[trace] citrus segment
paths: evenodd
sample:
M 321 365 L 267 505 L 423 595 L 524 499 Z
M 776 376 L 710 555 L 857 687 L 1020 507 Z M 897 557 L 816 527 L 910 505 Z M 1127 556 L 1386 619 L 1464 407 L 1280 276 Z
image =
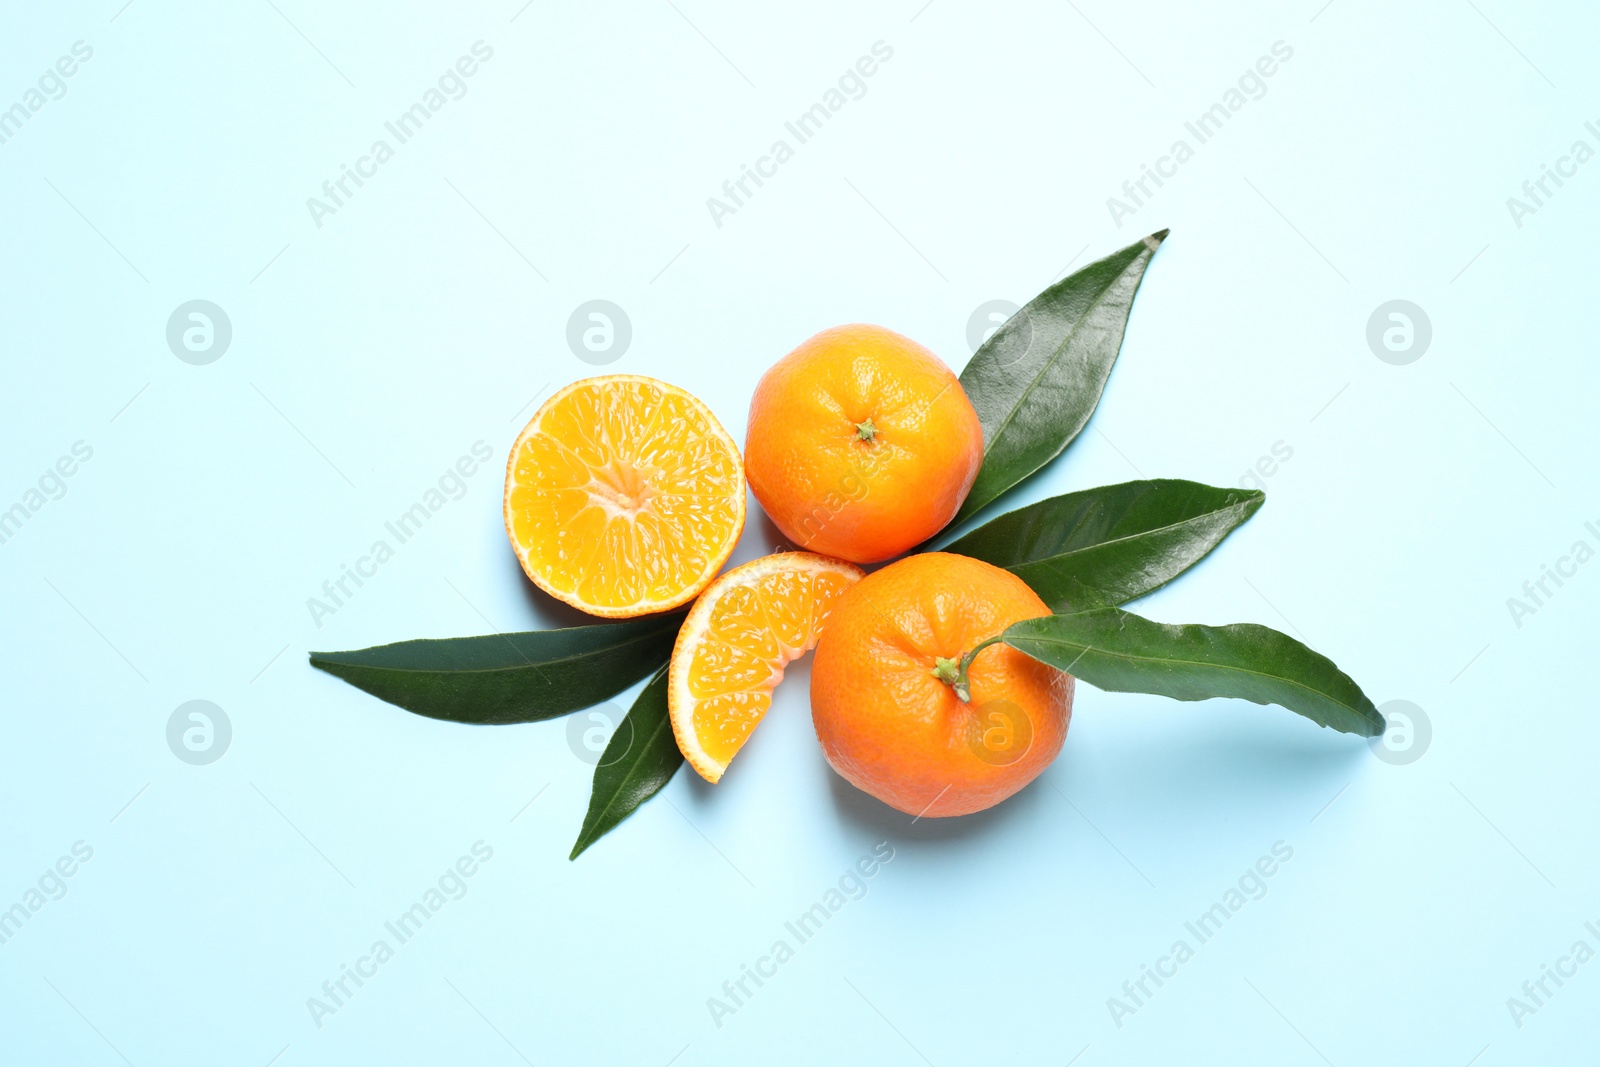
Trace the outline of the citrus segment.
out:
M 676 642 L 669 670 L 669 713 L 678 744 L 691 766 L 707 780 L 715 784 L 770 707 L 772 692 L 783 676 L 785 666 L 814 647 L 834 602 L 864 575 L 856 566 L 814 554 L 797 552 L 769 555 L 726 573 L 705 590 L 687 616 Z
M 737 542 L 745 521 L 745 486 L 742 462 L 736 445 L 704 404 L 680 388 L 642 376 L 614 375 L 581 380 L 557 392 L 537 411 L 510 450 L 503 511 L 509 539 L 527 576 L 550 595 L 597 616 L 628 617 L 680 607 L 711 582 Z

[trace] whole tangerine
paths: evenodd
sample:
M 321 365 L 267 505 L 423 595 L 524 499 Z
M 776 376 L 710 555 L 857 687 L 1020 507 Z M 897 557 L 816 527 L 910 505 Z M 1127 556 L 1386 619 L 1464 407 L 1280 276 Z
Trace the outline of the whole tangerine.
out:
M 899 555 L 938 533 L 956 514 L 977 476 L 983 457 L 983 433 L 979 418 L 955 374 L 936 355 L 913 340 L 877 325 L 839 326 L 816 334 L 776 363 L 760 378 L 750 406 L 745 448 L 746 476 L 753 492 L 776 526 L 798 547 L 858 563 L 879 562 Z
M 920 817 L 960 816 L 992 807 L 1030 784 L 1060 752 L 1070 722 L 1074 677 L 1004 644 L 989 644 L 972 657 L 964 676 L 959 669 L 963 657 L 1016 621 L 1050 614 L 1049 608 L 1020 578 L 991 564 L 947 552 L 912 555 L 865 577 L 838 598 L 819 640 L 811 675 L 811 702 L 815 729 L 829 764 L 850 783 L 898 810 Z

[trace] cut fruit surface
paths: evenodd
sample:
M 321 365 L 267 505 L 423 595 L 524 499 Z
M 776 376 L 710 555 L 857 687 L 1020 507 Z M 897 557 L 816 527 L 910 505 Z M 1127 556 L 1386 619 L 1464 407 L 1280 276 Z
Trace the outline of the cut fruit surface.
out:
M 770 706 L 772 691 L 782 678 L 785 665 L 812 649 L 836 600 L 864 576 L 861 568 L 813 553 L 789 552 L 766 556 L 724 574 L 704 592 L 689 613 L 677 637 L 669 669 L 669 713 L 678 744 L 689 763 L 705 780 L 716 783 Z
M 558 391 L 540 407 L 513 445 L 508 462 L 504 501 L 504 525 L 526 575 L 548 594 L 594 615 L 628 617 L 671 609 L 692 600 L 715 577 L 739 538 L 745 519 L 745 478 L 738 448 L 704 403 L 676 386 L 638 375 L 612 375 L 581 380 Z

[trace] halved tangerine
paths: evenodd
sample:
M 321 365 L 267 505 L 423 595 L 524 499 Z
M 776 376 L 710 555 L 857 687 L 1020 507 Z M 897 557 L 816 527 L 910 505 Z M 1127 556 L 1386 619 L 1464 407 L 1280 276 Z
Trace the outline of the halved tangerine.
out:
M 704 403 L 680 388 L 642 375 L 610 375 L 581 380 L 558 391 L 538 409 L 510 450 L 504 498 L 504 519 L 510 541 L 527 576 L 548 594 L 592 614 L 607 617 L 629 617 L 676 608 L 697 596 L 712 580 L 733 550 L 745 522 L 745 478 L 738 448 Z
M 670 718 L 678 745 L 692 767 L 709 782 L 716 783 L 769 708 L 773 689 L 782 679 L 785 665 L 814 648 L 828 615 L 838 598 L 864 576 L 855 565 L 811 553 L 787 552 L 764 557 L 727 572 L 708 587 L 690 611 L 678 635 L 669 667 L 668 696 Z

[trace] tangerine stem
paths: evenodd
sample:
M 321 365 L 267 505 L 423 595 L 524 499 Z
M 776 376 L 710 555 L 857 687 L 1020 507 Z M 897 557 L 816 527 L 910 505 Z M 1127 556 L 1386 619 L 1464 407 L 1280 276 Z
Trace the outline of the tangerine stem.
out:
M 969 670 L 978 653 L 990 646 L 1003 640 L 1003 635 L 998 634 L 979 643 L 960 658 L 959 662 L 942 658 L 936 659 L 937 666 L 934 672 L 935 676 L 951 685 L 956 696 L 962 703 L 970 703 L 971 697 L 970 691 Z

